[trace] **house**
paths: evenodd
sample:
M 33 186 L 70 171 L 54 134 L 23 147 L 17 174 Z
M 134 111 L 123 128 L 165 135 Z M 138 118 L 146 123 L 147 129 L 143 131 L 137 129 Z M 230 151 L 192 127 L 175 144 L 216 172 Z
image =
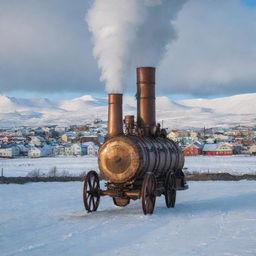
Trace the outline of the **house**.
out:
M 13 141 L 20 143 L 25 143 L 26 141 L 26 137 L 20 136 L 15 136 L 14 138 L 13 136 Z
M 71 151 L 72 155 L 77 156 L 79 155 L 80 157 L 82 153 L 82 149 L 81 144 L 75 143 L 73 144 L 72 144 L 70 148 L 71 148 Z
M 192 144 L 189 145 L 182 150 L 182 151 L 185 156 L 195 156 L 200 154 L 200 150 L 199 149 L 196 145 Z
M 41 136 L 31 136 L 30 139 L 31 139 L 30 142 L 31 144 L 35 144 L 34 145 L 39 147 L 42 146 L 45 141 L 45 140 L 46 139 Z
M 98 154 L 99 147 L 96 145 L 92 143 L 91 144 L 87 146 L 87 155 L 94 156 Z
M 1 134 L 0 139 L 0 141 L 4 142 L 2 143 L 7 143 L 11 141 L 12 140 L 12 136 L 2 136 Z
M 65 155 L 69 156 L 72 155 L 72 151 L 71 146 L 73 144 L 70 143 L 68 143 L 64 145 Z
M 203 154 L 206 155 L 231 155 L 233 154 L 233 150 L 232 145 L 231 145 L 228 143 L 215 143 L 213 144 L 205 144 L 203 148 Z
M 99 146 L 94 144 L 95 143 L 89 142 L 85 143 L 82 144 L 85 145 L 87 148 L 87 155 L 89 155 L 93 156 L 97 155 L 99 148 Z
M 202 150 L 204 145 L 204 143 L 198 140 L 193 143 L 189 145 L 183 149 L 183 154 L 186 156 L 193 156 L 197 155 L 202 154 Z
M 11 158 L 19 155 L 20 153 L 19 148 L 14 145 L 8 146 L 10 145 L 3 145 L 0 149 L 0 157 L 7 158 Z
M 85 134 L 79 138 L 79 142 L 85 144 L 83 143 L 90 142 L 91 142 L 98 145 L 102 144 L 104 141 L 104 137 L 102 135 L 98 134 L 97 135 L 91 134 Z
M 83 145 L 79 143 L 72 143 L 74 144 L 69 143 L 65 145 L 65 155 L 71 156 L 73 155 L 77 156 L 78 155 L 85 155 L 87 152 L 87 148 Z
M 86 146 L 85 148 L 82 144 L 78 143 L 75 143 L 71 145 L 71 151 L 72 155 L 85 155 L 86 153 Z
M 56 126 L 55 129 L 55 131 L 62 134 L 65 133 L 66 129 L 66 127 Z
M 35 158 L 51 156 L 53 152 L 53 151 L 52 147 L 51 147 L 47 145 L 43 146 L 45 147 L 36 147 L 34 146 L 29 149 L 28 153 L 28 157 Z
M 28 157 L 34 158 L 38 158 L 41 157 L 41 152 L 40 148 L 33 146 L 29 149 L 28 153 Z
M 245 147 L 240 143 L 236 143 L 233 147 L 233 154 L 237 155 L 238 154 L 242 154 L 243 150 L 245 150 Z
M 190 131 L 190 137 L 194 139 L 195 141 L 198 137 L 198 135 L 196 131 Z
M 63 155 L 61 156 L 65 155 L 65 146 L 61 145 L 57 145 L 53 147 L 53 154 L 54 156 Z
M 45 132 L 41 127 L 37 127 L 39 128 L 34 129 L 35 134 L 38 135 L 44 135 L 45 133 Z
M 216 141 L 228 141 L 230 137 L 229 136 L 217 133 L 218 134 L 214 134 L 213 137 L 214 137 Z
M 29 155 L 28 154 L 29 148 L 26 146 L 22 144 L 17 144 L 17 148 L 19 149 L 20 153 L 20 155 L 25 156 Z
M 75 140 L 77 136 L 76 132 L 70 131 L 65 133 L 61 136 L 61 140 L 64 142 L 74 141 Z
M 256 144 L 253 144 L 249 149 L 250 154 L 252 155 L 256 155 Z
M 168 133 L 167 137 L 170 139 L 175 140 L 173 141 L 177 141 L 179 135 L 177 130 L 173 130 L 169 133 Z
M 208 138 L 207 137 L 206 142 L 208 144 L 215 144 L 216 142 L 215 138 L 210 138 L 212 137 Z

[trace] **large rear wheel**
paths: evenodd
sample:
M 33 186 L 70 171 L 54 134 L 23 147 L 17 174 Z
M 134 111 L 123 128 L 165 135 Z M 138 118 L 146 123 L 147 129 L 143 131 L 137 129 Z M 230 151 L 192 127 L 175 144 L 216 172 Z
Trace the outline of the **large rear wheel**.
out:
M 152 173 L 146 173 L 144 177 L 141 190 L 142 206 L 143 211 L 145 215 L 150 214 L 152 214 L 154 210 L 156 197 L 156 187 L 157 185 L 155 175 Z
M 176 198 L 176 183 L 175 176 L 172 172 L 168 172 L 166 177 L 165 184 L 165 200 L 167 208 L 173 208 L 175 206 Z
M 85 209 L 88 211 L 86 212 L 91 212 L 96 211 L 99 205 L 100 199 L 100 186 L 98 174 L 94 171 L 89 171 L 86 176 L 85 179 L 83 189 L 83 198 Z

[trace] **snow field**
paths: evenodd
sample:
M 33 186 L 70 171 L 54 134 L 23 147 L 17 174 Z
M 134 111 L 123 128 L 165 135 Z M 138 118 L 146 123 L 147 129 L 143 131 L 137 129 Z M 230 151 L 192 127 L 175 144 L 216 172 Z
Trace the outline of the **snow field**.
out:
M 97 158 L 92 156 L 79 156 L 77 157 L 61 157 L 31 158 L 24 158 L 6 159 L 0 158 L 0 172 L 3 167 L 4 176 L 8 177 L 25 176 L 29 173 L 34 171 L 39 170 L 40 175 L 47 175 L 52 169 L 52 168 L 56 167 L 59 174 L 66 172 L 71 175 L 78 175 L 84 172 L 87 172 L 93 169 L 94 170 L 98 171 L 98 167 Z
M 40 175 L 46 175 L 50 172 L 53 167 L 57 167 L 57 171 L 60 175 L 64 172 L 68 173 L 71 175 L 78 175 L 84 172 L 88 172 L 90 170 L 94 170 L 98 171 L 97 157 L 83 156 L 81 157 L 69 157 L 47 158 L 34 158 L 36 159 L 26 158 L 6 159 L 0 158 L 0 173 L 2 168 L 6 177 L 25 176 L 30 172 L 35 170 L 39 170 Z M 185 158 L 185 167 L 187 172 L 228 172 L 232 174 L 256 173 L 256 156 L 248 156 L 243 155 L 239 156 L 190 156 Z
M 194 172 L 227 172 L 231 174 L 256 174 L 256 156 L 243 155 L 223 156 L 204 156 L 200 155 L 202 156 L 191 156 L 185 157 L 185 163 L 184 167 L 188 169 L 186 170 L 191 173 Z
M 150 216 L 143 216 L 140 200 L 135 201 L 124 208 L 114 206 L 111 198 L 102 196 L 98 212 L 88 214 L 84 210 L 81 193 L 83 184 L 81 182 L 55 183 L 31 183 L 23 185 L 0 185 L 0 240 L 1 256 L 20 255 L 28 256 L 33 255 L 39 256 L 52 255 L 81 255 L 85 256 L 102 255 L 106 256 L 119 255 L 150 255 L 199 256 L 208 255 L 213 256 L 228 255 L 251 256 L 256 255 L 256 181 L 227 182 L 221 181 L 210 181 L 206 182 L 189 182 L 190 189 L 186 191 L 179 191 L 177 195 L 177 201 L 175 209 L 169 209 L 165 207 L 164 197 L 157 198 L 155 212 Z

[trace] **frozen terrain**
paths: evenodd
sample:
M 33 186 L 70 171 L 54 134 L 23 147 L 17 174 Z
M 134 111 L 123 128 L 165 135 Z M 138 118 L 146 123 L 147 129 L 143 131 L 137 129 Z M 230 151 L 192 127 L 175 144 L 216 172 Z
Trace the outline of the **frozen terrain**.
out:
M 238 125 L 255 125 L 256 93 L 252 93 L 214 99 L 171 100 L 167 96 L 157 97 L 156 104 L 157 120 L 161 122 L 163 119 L 165 126 L 173 129 L 177 128 L 194 127 L 198 128 L 219 126 L 224 127 Z M 23 99 L 5 96 L 0 94 L 0 127 L 9 127 L 25 125 L 34 126 L 52 124 L 64 125 L 77 124 L 81 124 L 87 121 L 92 121 L 96 116 L 106 121 L 107 117 L 107 98 L 97 98 L 90 95 L 85 95 L 81 97 L 62 101 L 55 101 L 43 98 L 39 99 Z M 124 96 L 124 113 L 136 115 L 136 102 L 135 97 Z
M 3 167 L 4 176 L 8 177 L 25 176 L 32 171 L 39 169 L 40 175 L 46 175 L 50 172 L 53 167 L 56 167 L 59 174 L 60 175 L 64 173 L 77 176 L 83 172 L 87 172 L 92 169 L 98 171 L 98 165 L 96 157 L 82 156 L 84 157 L 70 157 L 48 158 L 36 158 L 34 159 L 28 158 L 6 159 L 0 158 L 0 172 Z M 242 174 L 246 173 L 255 174 L 256 172 L 256 156 L 244 156 L 205 156 L 185 157 L 185 165 L 186 171 L 191 172 L 228 172 L 232 174 Z
M 192 172 L 227 172 L 231 174 L 256 174 L 256 156 L 238 155 L 235 155 L 231 156 L 191 156 L 185 157 L 185 163 L 184 167 L 188 169 L 186 170 L 191 173 Z
M 3 167 L 4 172 L 4 176 L 9 177 L 23 176 L 27 176 L 31 172 L 39 170 L 40 175 L 47 175 L 55 166 L 57 169 L 57 171 L 60 175 L 64 173 L 72 175 L 78 175 L 84 172 L 87 172 L 91 170 L 98 170 L 98 165 L 96 157 L 85 156 L 81 157 L 59 157 L 53 158 L 55 157 L 41 158 L 26 158 L 6 159 L 0 158 L 0 172 Z
M 1 256 L 54 256 L 58 255 L 65 256 L 75 255 L 90 256 L 99 255 L 110 256 L 117 255 L 128 256 L 133 255 L 140 256 L 149 255 L 196 256 L 256 256 L 256 181 L 226 182 L 222 181 L 212 182 L 189 182 L 190 190 L 178 192 L 176 207 L 172 209 L 166 209 L 163 197 L 157 198 L 155 211 L 152 216 L 143 216 L 140 201 L 136 201 L 124 208 L 115 207 L 109 197 L 102 197 L 98 212 L 87 214 L 84 209 L 81 195 L 82 187 L 82 182 L 54 183 L 31 183 L 23 185 L 0 185 L 0 246 Z

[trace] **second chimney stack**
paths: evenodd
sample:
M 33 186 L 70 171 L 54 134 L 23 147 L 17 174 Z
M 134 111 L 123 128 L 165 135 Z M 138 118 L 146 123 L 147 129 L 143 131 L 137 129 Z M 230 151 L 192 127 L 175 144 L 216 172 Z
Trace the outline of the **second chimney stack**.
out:
M 156 122 L 155 101 L 155 68 L 153 67 L 138 67 L 137 70 L 137 126 L 145 130 L 145 135 L 149 135 L 151 132 L 156 126 Z

